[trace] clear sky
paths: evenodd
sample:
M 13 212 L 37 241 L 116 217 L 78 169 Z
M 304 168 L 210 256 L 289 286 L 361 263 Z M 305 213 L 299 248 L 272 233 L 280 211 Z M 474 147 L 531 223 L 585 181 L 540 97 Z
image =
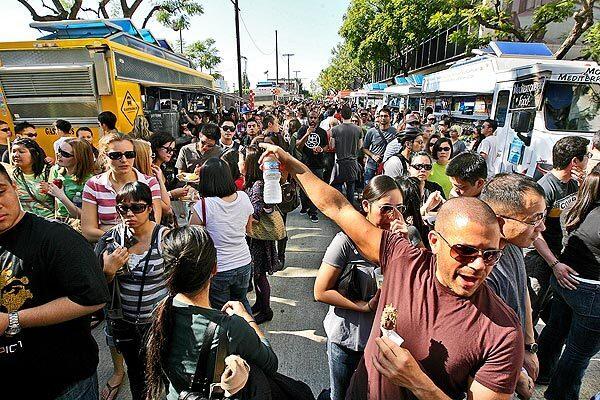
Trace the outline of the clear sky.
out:
M 295 54 L 290 60 L 290 76 L 294 77 L 293 71 L 300 70 L 298 74 L 307 88 L 310 81 L 316 79 L 321 69 L 327 66 L 331 54 L 331 50 L 340 40 L 338 30 L 350 0 L 238 0 L 242 18 L 246 26 L 240 20 L 241 53 L 248 58 L 247 71 L 252 87 L 259 81 L 265 79 L 264 72 L 268 70 L 270 79 L 275 77 L 275 30 L 278 29 L 279 56 L 279 77 L 287 77 L 287 59 L 281 56 L 286 52 Z M 237 80 L 234 14 L 231 0 L 200 0 L 204 7 L 204 14 L 193 18 L 191 28 L 183 33 L 185 43 L 210 37 L 214 38 L 223 60 L 218 69 L 224 76 L 231 89 Z M 4 20 L 0 35 L 0 41 L 30 40 L 41 36 L 37 30 L 31 29 L 28 25 L 32 20 L 28 11 L 16 0 L 2 0 Z M 167 38 L 174 47 L 179 35 L 153 21 L 148 26 L 158 38 Z M 143 4 L 134 16 L 134 22 L 139 28 L 153 1 L 145 0 Z M 34 5 L 39 15 L 44 13 L 40 0 L 31 0 L 30 4 Z M 84 0 L 84 7 L 93 7 L 98 0 Z M 82 18 L 95 18 L 95 14 L 82 12 L 78 15 Z

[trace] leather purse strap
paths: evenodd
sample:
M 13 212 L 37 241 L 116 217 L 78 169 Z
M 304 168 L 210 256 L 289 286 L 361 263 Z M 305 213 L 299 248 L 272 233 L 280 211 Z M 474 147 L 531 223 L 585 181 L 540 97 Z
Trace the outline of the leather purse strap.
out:
M 210 383 L 206 373 L 207 369 L 207 362 L 211 349 L 215 332 L 217 326 L 216 322 L 211 321 L 208 325 L 205 331 L 201 348 L 198 357 L 195 372 L 189 387 L 191 392 L 198 392 L 206 394 L 207 396 Z

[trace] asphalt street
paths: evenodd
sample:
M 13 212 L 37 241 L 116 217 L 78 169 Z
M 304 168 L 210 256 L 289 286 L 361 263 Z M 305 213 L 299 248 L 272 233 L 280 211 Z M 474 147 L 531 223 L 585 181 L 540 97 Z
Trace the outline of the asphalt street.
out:
M 266 333 L 279 359 L 279 371 L 288 376 L 305 381 L 312 389 L 316 397 L 329 382 L 326 352 L 326 338 L 322 323 L 328 307 L 313 300 L 313 288 L 314 280 L 325 250 L 333 237 L 339 230 L 336 225 L 322 216 L 319 223 L 311 223 L 306 216 L 296 211 L 288 215 L 287 225 L 289 240 L 287 250 L 286 269 L 268 278 L 272 288 L 272 307 L 274 311 L 273 321 L 261 325 L 261 329 Z M 600 352 L 592 360 L 585 376 L 581 392 L 581 399 L 588 399 L 600 390 Z M 112 364 L 102 329 L 98 327 L 93 331 L 100 348 L 100 365 L 98 369 L 98 378 L 101 389 L 112 373 Z M 117 399 L 132 399 L 126 379 L 117 397 Z M 534 399 L 543 399 L 543 387 L 538 387 Z

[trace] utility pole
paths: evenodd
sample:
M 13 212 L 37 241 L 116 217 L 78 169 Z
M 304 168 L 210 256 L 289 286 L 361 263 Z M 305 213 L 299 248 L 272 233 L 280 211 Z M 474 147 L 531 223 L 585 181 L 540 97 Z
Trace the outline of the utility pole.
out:
M 282 57 L 287 57 L 287 89 L 289 92 L 290 88 L 290 57 L 294 56 L 295 55 L 291 53 L 287 53 L 282 55 L 284 56 Z
M 238 93 L 241 98 L 243 95 L 242 72 L 241 65 L 240 35 L 239 22 L 239 13 L 238 0 L 232 0 L 233 4 L 235 8 L 235 19 L 236 37 L 237 59 L 238 86 Z
M 278 77 L 279 79 L 278 71 L 279 73 L 278 64 L 278 32 L 279 31 L 275 30 L 275 44 L 276 62 L 276 86 L 278 86 L 279 82 Z
M 296 90 L 296 94 L 299 95 L 299 86 L 298 73 L 302 71 L 297 70 L 292 72 L 296 73 L 295 74 Z

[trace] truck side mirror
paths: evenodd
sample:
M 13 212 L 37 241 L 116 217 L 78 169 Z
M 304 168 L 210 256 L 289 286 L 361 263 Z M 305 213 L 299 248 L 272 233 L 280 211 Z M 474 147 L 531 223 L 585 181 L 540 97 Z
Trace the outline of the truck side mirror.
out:
M 511 124 L 511 128 L 516 132 L 518 137 L 523 141 L 526 146 L 529 146 L 531 143 L 531 137 L 529 133 L 533 130 L 534 112 L 530 111 L 515 111 L 512 115 Z

